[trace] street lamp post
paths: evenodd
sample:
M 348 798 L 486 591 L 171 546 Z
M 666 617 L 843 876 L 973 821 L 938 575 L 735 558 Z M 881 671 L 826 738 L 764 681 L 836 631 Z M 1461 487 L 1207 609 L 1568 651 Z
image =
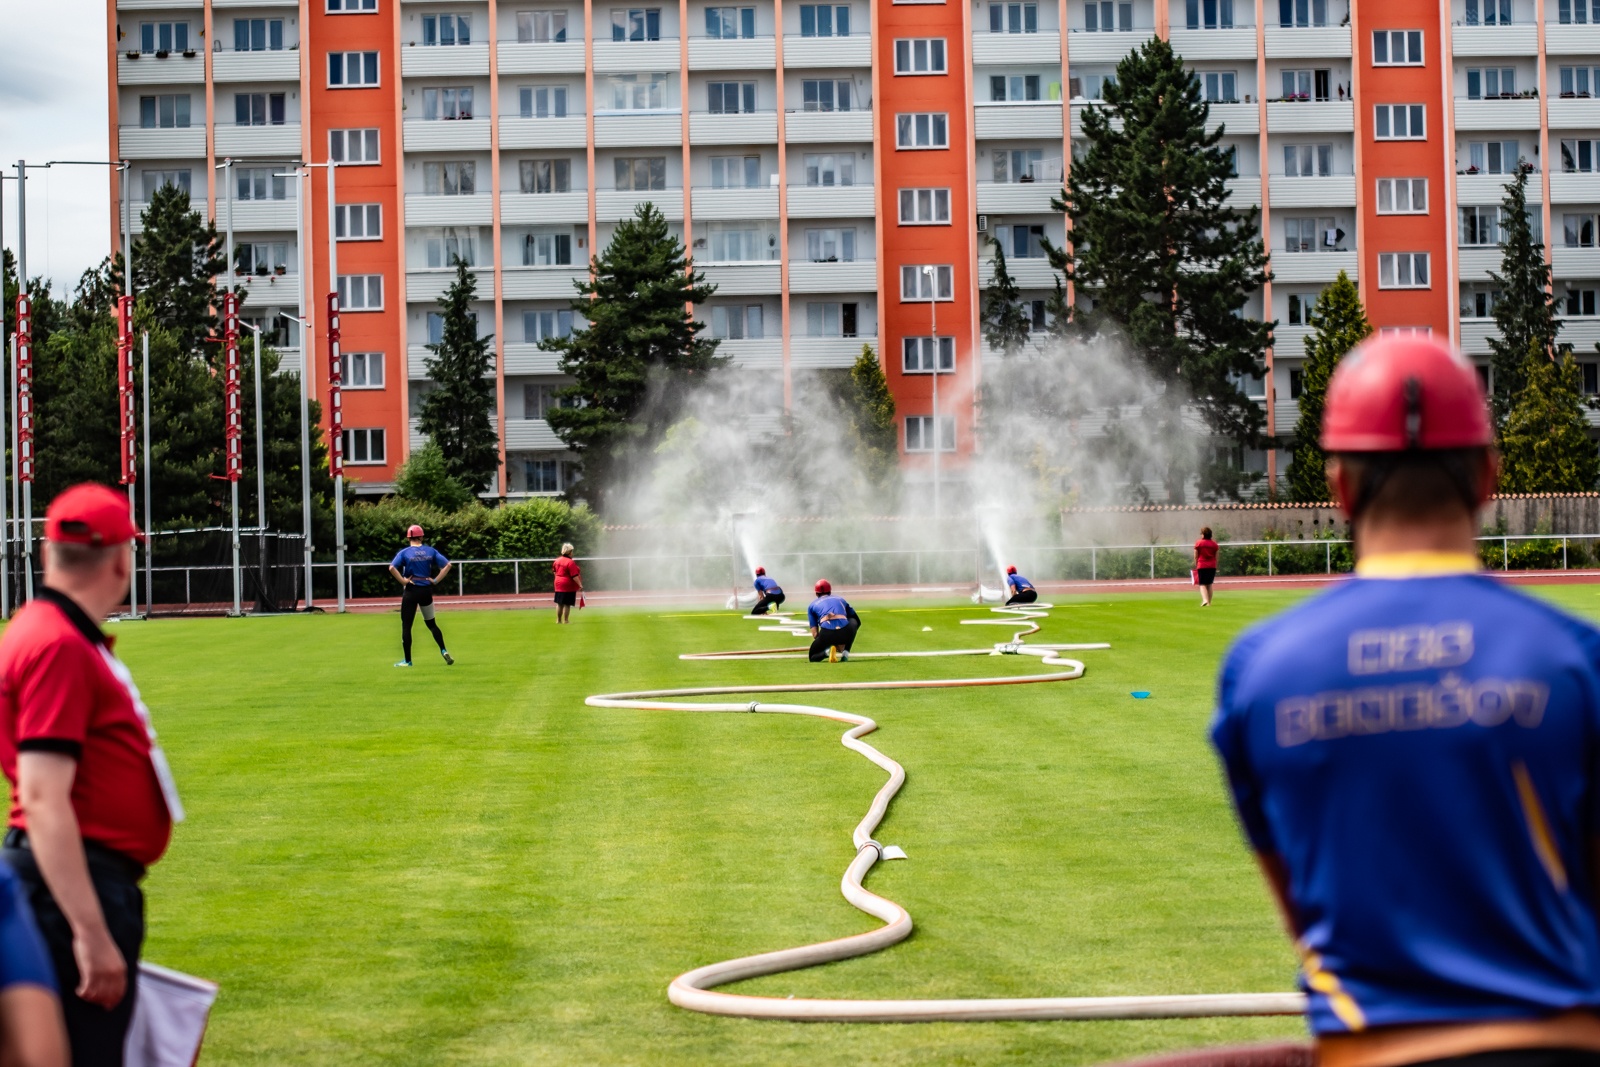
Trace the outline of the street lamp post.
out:
M 263 327 L 241 319 L 240 324 L 250 329 L 254 335 L 254 391 L 256 416 L 255 439 L 257 462 L 258 511 L 257 517 L 258 537 L 258 588 L 264 583 L 266 571 L 265 563 L 266 547 L 267 509 L 265 489 L 264 417 L 261 360 L 261 336 Z
M 933 265 L 923 265 L 922 272 L 928 280 L 930 296 L 930 315 L 933 355 L 932 415 L 933 437 L 933 502 L 935 519 L 941 518 L 941 472 L 940 453 L 942 446 L 942 433 L 939 418 L 939 379 L 942 349 L 937 331 L 936 307 L 937 303 L 937 285 L 936 270 Z

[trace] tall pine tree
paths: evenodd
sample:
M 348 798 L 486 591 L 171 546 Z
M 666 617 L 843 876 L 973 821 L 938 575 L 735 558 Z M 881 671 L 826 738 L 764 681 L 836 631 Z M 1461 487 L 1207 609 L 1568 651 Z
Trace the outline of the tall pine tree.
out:
M 215 279 L 225 274 L 225 249 L 214 224 L 192 209 L 188 193 L 171 184 L 156 189 L 142 217 L 143 232 L 133 239 L 134 278 L 141 302 L 150 305 L 153 324 L 168 332 L 183 352 L 203 352 L 203 339 L 220 334 L 217 315 L 220 305 Z M 121 260 L 117 257 L 113 277 L 121 291 Z M 215 359 L 214 345 L 207 358 Z
M 438 300 L 443 324 L 440 342 L 429 344 L 425 367 L 433 384 L 422 401 L 419 430 L 439 447 L 449 474 L 474 492 L 488 487 L 499 466 L 498 440 L 491 419 L 495 403 L 493 334 L 480 335 L 472 304 L 476 296 L 476 278 L 457 257 L 455 279 Z
M 1093 298 L 1096 315 L 1116 324 L 1150 378 L 1164 390 L 1145 405 L 1151 433 L 1181 441 L 1185 408 L 1198 412 L 1214 435 L 1235 442 L 1258 442 L 1265 416 L 1234 382 L 1260 373 L 1271 325 L 1238 313 L 1268 279 L 1267 256 L 1260 237 L 1257 209 L 1239 210 L 1229 205 L 1227 183 L 1234 170 L 1230 153 L 1220 145 L 1224 130 L 1206 131 L 1208 111 L 1199 82 L 1165 41 L 1156 37 L 1120 61 L 1115 82 L 1104 87 L 1105 105 L 1086 108 L 1082 119 L 1087 151 L 1072 164 L 1068 187 L 1053 205 L 1071 215 L 1073 250 L 1048 247 L 1052 265 Z M 1201 471 L 1203 492 L 1238 493 L 1239 477 L 1212 466 Z M 1170 500 L 1182 501 L 1189 472 L 1175 459 L 1162 474 Z
M 1030 322 L 1020 304 L 1020 288 L 1009 273 L 1003 246 L 992 238 L 994 272 L 992 279 L 982 294 L 981 307 L 981 320 L 985 340 L 993 351 L 1002 356 L 1013 356 L 1022 350 L 1029 338 Z
M 886 489 L 898 467 L 898 434 L 895 402 L 878 357 L 870 345 L 863 345 L 862 351 L 849 373 L 849 382 L 846 392 L 846 413 L 850 426 L 857 465 L 870 486 L 879 489 Z
M 1333 283 L 1322 291 L 1310 315 L 1311 333 L 1306 337 L 1298 420 L 1294 433 L 1291 464 L 1287 474 L 1290 500 L 1302 502 L 1322 502 L 1330 498 L 1325 470 L 1326 456 L 1319 443 L 1327 388 L 1335 369 L 1344 355 L 1373 332 L 1361 303 L 1358 289 L 1342 269 Z
M 1589 436 L 1580 369 L 1568 353 L 1554 358 L 1535 340 L 1529 344 L 1521 376 L 1524 383 L 1506 419 L 1502 433 L 1501 493 L 1572 493 L 1593 491 L 1600 473 L 1600 452 Z
M 1498 290 L 1494 316 L 1499 336 L 1489 338 L 1493 375 L 1491 403 L 1497 428 L 1503 433 L 1506 420 L 1523 389 L 1530 348 L 1538 348 L 1548 359 L 1557 355 L 1557 334 L 1561 327 L 1551 286 L 1551 272 L 1544 256 L 1544 245 L 1535 239 L 1525 197 L 1530 168 L 1520 165 L 1514 179 L 1506 184 L 1500 211 L 1502 254 L 1501 272 L 1489 276 Z
M 683 247 L 653 203 L 640 204 L 634 217 L 620 223 L 606 251 L 592 260 L 590 280 L 575 283 L 579 295 L 570 306 L 589 323 L 568 337 L 545 339 L 540 348 L 562 353 L 562 369 L 575 380 L 561 396 L 582 406 L 562 406 L 548 412 L 550 426 L 582 461 L 584 493 L 597 511 L 603 512 L 607 493 L 627 477 L 641 458 L 649 456 L 668 428 L 677 421 L 689 391 L 729 360 L 716 354 L 717 340 L 700 337 L 705 325 L 695 320 L 687 307 L 707 301 L 715 291 L 692 266 Z

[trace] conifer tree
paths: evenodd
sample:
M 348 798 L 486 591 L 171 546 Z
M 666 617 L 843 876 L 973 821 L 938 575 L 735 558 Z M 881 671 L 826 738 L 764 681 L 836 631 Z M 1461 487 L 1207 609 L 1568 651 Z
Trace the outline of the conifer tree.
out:
M 426 346 L 431 354 L 424 363 L 433 384 L 422 402 L 419 430 L 438 446 L 450 475 L 474 492 L 487 487 L 499 465 L 498 440 L 490 418 L 495 404 L 493 334 L 479 335 L 476 316 L 471 305 L 476 296 L 476 280 L 463 261 L 456 259 L 456 278 L 438 300 L 442 319 L 441 340 Z
M 1020 289 L 1009 272 L 1003 247 L 992 238 L 994 271 L 993 277 L 982 294 L 980 315 L 985 340 L 994 352 L 1002 356 L 1012 356 L 1021 351 L 1028 341 L 1030 323 L 1020 304 Z
M 1507 417 L 1502 433 L 1501 493 L 1569 493 L 1593 491 L 1600 473 L 1600 452 L 1589 436 L 1579 367 L 1567 352 L 1554 358 L 1535 340 L 1530 343 L 1520 377 L 1525 382 Z
M 1493 375 L 1491 403 L 1496 426 L 1502 432 L 1508 416 L 1522 392 L 1530 347 L 1536 347 L 1549 358 L 1557 355 L 1557 335 L 1560 328 L 1554 296 L 1550 291 L 1551 273 L 1544 256 L 1544 244 L 1535 240 L 1526 202 L 1526 189 L 1530 168 L 1520 165 L 1514 179 L 1506 184 L 1500 211 L 1503 250 L 1501 272 L 1489 276 L 1498 290 L 1494 316 L 1499 336 L 1489 338 Z
M 1165 388 L 1144 407 L 1150 432 L 1171 441 L 1182 439 L 1185 408 L 1198 412 L 1214 435 L 1234 442 L 1258 442 L 1264 419 L 1262 409 L 1235 384 L 1236 378 L 1260 374 L 1262 357 L 1270 339 L 1270 324 L 1238 314 L 1268 278 L 1266 253 L 1260 237 L 1258 210 L 1232 208 L 1226 183 L 1234 169 L 1230 154 L 1220 145 L 1224 130 L 1206 131 L 1208 109 L 1198 81 L 1165 41 L 1155 37 L 1120 61 L 1115 82 L 1106 84 L 1104 105 L 1087 108 L 1082 118 L 1087 151 L 1072 164 L 1068 187 L 1053 205 L 1071 215 L 1073 250 L 1047 247 L 1053 267 L 1094 300 L 1096 316 L 1110 321 L 1123 335 L 1151 381 Z M 1238 493 L 1239 478 L 1214 467 L 1202 470 L 1202 492 Z M 1162 474 L 1170 500 L 1182 501 L 1189 473 L 1175 457 Z
M 1291 464 L 1287 474 L 1290 500 L 1304 502 L 1323 502 L 1330 497 L 1325 473 L 1326 456 L 1320 445 L 1321 426 L 1327 388 L 1336 367 L 1345 354 L 1373 332 L 1361 303 L 1358 289 L 1342 269 L 1333 283 L 1323 290 L 1310 314 L 1311 333 L 1306 337 L 1298 420 L 1294 433 Z
M 141 303 L 149 303 L 153 324 L 168 332 L 183 352 L 204 352 L 213 362 L 218 354 L 203 344 L 204 339 L 220 333 L 217 316 L 220 305 L 215 280 L 225 272 L 223 243 L 214 224 L 192 209 L 188 193 L 174 185 L 163 185 L 154 193 L 142 217 L 143 232 L 133 239 L 134 278 Z M 114 277 L 120 292 L 121 260 L 117 256 Z
M 863 345 L 861 354 L 849 372 L 847 416 L 850 422 L 857 465 L 872 486 L 883 487 L 889 482 L 898 465 L 898 434 L 895 403 L 882 367 L 871 345 Z

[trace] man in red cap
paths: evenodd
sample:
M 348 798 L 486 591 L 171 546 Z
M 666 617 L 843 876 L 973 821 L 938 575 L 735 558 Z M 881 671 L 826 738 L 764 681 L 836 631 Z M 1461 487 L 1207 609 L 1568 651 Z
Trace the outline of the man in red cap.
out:
M 424 532 L 422 526 L 413 524 L 407 531 L 409 546 L 398 551 L 389 568 L 390 572 L 403 586 L 401 610 L 403 659 L 394 666 L 408 668 L 412 666 L 412 629 L 415 617 L 419 610 L 447 665 L 453 665 L 453 658 L 446 648 L 442 632 L 435 621 L 433 591 L 437 583 L 443 580 L 451 568 L 451 562 L 435 548 L 424 544 Z
M 1235 644 L 1222 669 L 1212 738 L 1222 758 L 1241 823 L 1299 950 L 1309 1019 L 1322 1067 L 1380 1067 L 1437 1062 L 1492 1067 L 1600 1063 L 1600 925 L 1597 921 L 1597 834 L 1600 830 L 1600 631 L 1479 572 L 1477 511 L 1497 484 L 1492 430 L 1478 375 L 1460 355 L 1427 338 L 1382 338 L 1347 355 L 1329 385 L 1322 428 L 1330 486 L 1353 526 L 1357 576 L 1250 631 Z
M 128 670 L 115 656 L 98 623 L 124 602 L 133 565 L 132 542 L 143 537 L 130 519 L 127 499 L 101 485 L 81 485 L 63 492 L 49 505 L 45 526 L 44 586 L 34 600 L 22 608 L 0 638 L 0 768 L 12 784 L 9 822 L 1 854 L 25 887 L 55 968 L 74 1065 L 119 1065 L 136 995 L 135 975 L 145 927 L 141 881 L 147 868 L 163 855 L 182 809 L 146 708 Z

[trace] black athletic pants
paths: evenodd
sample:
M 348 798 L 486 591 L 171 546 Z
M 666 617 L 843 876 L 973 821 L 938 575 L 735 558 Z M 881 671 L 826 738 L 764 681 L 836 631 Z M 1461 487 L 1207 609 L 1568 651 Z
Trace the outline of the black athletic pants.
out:
M 71 927 L 46 886 L 31 849 L 22 846 L 25 839 L 18 831 L 9 831 L 0 857 L 9 864 L 24 886 L 38 926 L 54 963 L 71 1051 L 73 1067 L 123 1067 L 124 1045 L 137 994 L 137 968 L 145 932 L 144 899 L 138 883 L 143 869 L 132 860 L 92 842 L 84 842 L 89 874 L 111 935 L 128 965 L 128 990 L 118 1007 L 108 1010 L 81 1000 L 73 992 L 81 978 L 73 955 Z
M 1600 1053 L 1585 1050 L 1550 1048 L 1530 1048 L 1493 1051 L 1415 1063 L 1410 1067 L 1593 1067 L 1600 1062 Z
M 1016 593 L 1006 601 L 1006 606 L 1010 606 L 1016 604 L 1025 604 L 1037 602 L 1037 590 L 1029 588 L 1021 590 Z
M 785 600 L 785 594 L 778 593 L 770 596 L 763 594 L 759 597 L 751 612 L 752 615 L 762 615 L 767 614 L 769 610 L 780 608 Z
M 820 628 L 818 637 L 814 638 L 809 650 L 809 662 L 821 662 L 827 660 L 830 647 L 839 647 L 846 651 L 850 650 L 860 627 L 859 621 L 851 620 L 843 627 L 835 629 Z
M 424 622 L 440 649 L 444 650 L 446 646 L 442 633 L 433 618 L 433 595 L 431 587 L 420 587 L 413 585 L 406 585 L 403 593 L 401 609 L 402 637 L 404 660 L 409 663 L 412 658 L 412 626 L 418 610 L 422 611 Z

